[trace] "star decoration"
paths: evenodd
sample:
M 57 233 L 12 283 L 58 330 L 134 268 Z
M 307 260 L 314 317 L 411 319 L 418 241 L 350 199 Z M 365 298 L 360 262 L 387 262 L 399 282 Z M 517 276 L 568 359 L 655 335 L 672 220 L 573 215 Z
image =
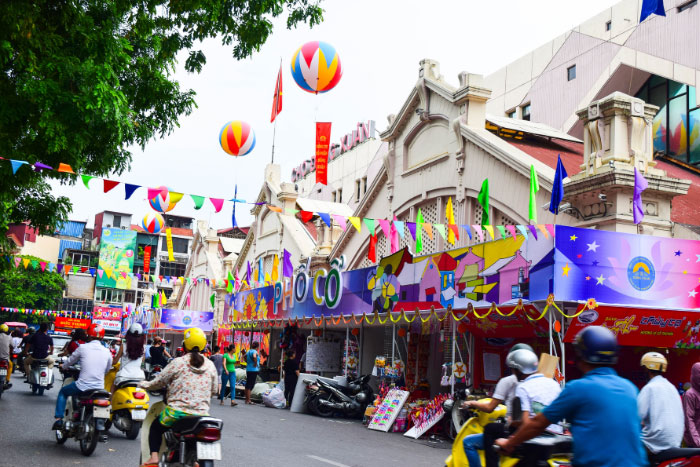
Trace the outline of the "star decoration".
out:
M 687 270 L 683 270 L 682 272 L 683 274 L 687 274 Z
M 599 262 L 596 260 L 595 259 L 592 263 L 593 266 L 598 266 Z
M 587 281 L 588 281 L 592 278 L 590 276 L 586 276 L 585 279 Z
M 597 285 L 602 285 L 604 283 L 605 279 L 603 275 L 601 274 L 600 276 L 596 278 L 597 281 Z
M 593 243 L 587 244 L 588 248 L 587 252 L 588 251 L 598 252 L 597 251 L 597 249 L 600 245 L 597 244 L 595 240 L 594 241 Z
M 693 289 L 689 292 L 688 293 L 688 297 L 693 298 L 695 298 L 697 294 L 697 291 Z
M 681 256 L 682 253 L 681 250 L 677 250 L 675 253 L 675 256 Z
M 566 276 L 567 277 L 569 276 L 569 272 L 571 269 L 568 263 L 568 261 L 565 266 L 562 267 L 562 276 Z
M 576 241 L 578 237 L 575 234 L 570 236 L 570 241 Z M 700 258 L 700 255 L 698 255 L 699 257 Z M 700 259 L 698 260 L 700 261 Z

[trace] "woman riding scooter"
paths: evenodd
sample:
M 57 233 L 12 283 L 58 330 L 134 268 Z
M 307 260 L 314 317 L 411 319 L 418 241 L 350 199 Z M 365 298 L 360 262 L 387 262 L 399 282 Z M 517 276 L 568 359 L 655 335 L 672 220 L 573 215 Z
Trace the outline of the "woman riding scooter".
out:
M 124 342 L 120 342 L 118 351 L 113 360 L 113 365 L 119 364 L 119 369 L 116 375 L 110 391 L 111 393 L 115 393 L 115 388 L 122 382 L 126 380 L 141 380 L 145 379 L 145 375 L 141 367 L 144 355 L 145 337 L 142 326 L 137 323 L 133 323 L 129 328 L 125 337 L 126 345 L 126 352 L 124 348 Z
M 212 362 L 201 355 L 200 350 L 206 347 L 206 338 L 203 331 L 197 328 L 190 328 L 185 331 L 183 344 L 186 354 L 171 361 L 153 381 L 142 381 L 139 386 L 151 390 L 163 388 L 167 388 L 167 405 L 158 418 L 150 427 L 148 439 L 149 443 L 150 457 L 143 463 L 141 467 L 154 467 L 158 465 L 158 455 L 163 435 L 177 420 L 189 416 L 205 416 L 209 414 L 210 402 L 212 395 L 216 394 L 218 386 L 217 372 Z

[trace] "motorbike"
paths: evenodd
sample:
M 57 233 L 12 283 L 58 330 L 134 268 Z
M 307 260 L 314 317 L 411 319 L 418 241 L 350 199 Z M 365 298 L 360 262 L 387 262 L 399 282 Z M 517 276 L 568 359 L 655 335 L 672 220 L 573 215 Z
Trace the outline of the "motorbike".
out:
M 363 416 L 367 406 L 374 398 L 373 390 L 369 385 L 370 375 L 366 375 L 349 382 L 347 388 L 332 380 L 319 378 L 315 381 L 304 379 L 306 387 L 305 404 L 311 413 L 325 418 L 332 417 L 334 413 L 339 412 L 347 416 L 359 417 Z
M 673 448 L 650 456 L 649 459 L 652 467 L 695 467 L 700 466 L 700 448 Z
M 443 402 L 443 409 L 445 413 L 444 422 L 444 431 L 450 440 L 454 440 L 467 419 L 467 410 L 462 407 L 462 403 L 467 400 L 470 393 L 471 392 L 467 389 L 456 390 L 452 398 L 448 399 Z
M 220 442 L 223 425 L 223 421 L 209 416 L 191 416 L 177 420 L 164 435 L 161 443 L 159 467 L 214 467 L 214 461 L 222 460 L 222 451 Z M 152 423 L 157 422 L 159 415 L 166 408 L 165 396 L 163 401 L 158 401 L 150 407 L 143 423 L 141 439 L 141 451 L 140 464 L 151 455 L 148 443 L 149 433 Z
M 527 465 L 531 458 L 546 459 L 542 465 L 550 467 L 557 467 L 570 466 L 572 447 L 571 437 L 557 435 L 555 436 L 546 436 L 540 437 L 547 440 L 542 441 L 537 438 L 526 443 L 511 456 L 502 456 L 500 466 L 509 467 L 519 465 Z M 505 423 L 505 419 L 507 410 L 505 405 L 500 404 L 490 413 L 476 411 L 469 409 L 462 409 L 460 401 L 460 406 L 456 407 L 457 411 L 470 416 L 461 427 L 453 442 L 451 455 L 445 461 L 446 467 L 468 467 L 468 462 L 463 445 L 464 438 L 470 435 L 482 434 L 486 425 L 492 423 Z M 483 451 L 478 451 L 483 465 L 485 464 Z M 455 412 L 454 406 L 451 413 Z
M 146 417 L 150 400 L 148 394 L 143 390 L 137 387 L 140 380 L 124 380 L 117 385 L 111 399 L 111 408 L 110 419 L 107 423 L 107 430 L 112 426 L 125 433 L 127 439 L 133 440 L 137 438 L 143 422 Z M 119 367 L 119 363 L 105 376 L 105 390 L 111 387 Z
M 26 375 L 33 394 L 43 395 L 44 391 L 53 387 L 54 379 L 54 374 L 53 369 L 49 368 L 49 361 L 46 359 L 35 359 L 31 364 L 31 369 L 29 375 Z
M 157 364 L 154 365 L 147 361 L 144 366 L 144 372 L 148 381 L 155 379 L 162 370 L 164 366 Z
M 7 360 L 0 360 L 0 399 L 5 389 L 9 389 L 9 384 L 6 379 L 7 375 L 10 370 L 9 368 L 10 364 Z
M 56 441 L 60 445 L 64 444 L 70 437 L 79 442 L 80 450 L 83 455 L 90 456 L 96 448 L 97 444 L 106 428 L 110 415 L 110 398 L 111 394 L 103 389 L 96 389 L 83 392 L 77 395 L 68 398 L 62 428 L 55 430 Z M 74 381 L 79 376 L 79 370 L 72 368 L 64 371 L 64 386 Z

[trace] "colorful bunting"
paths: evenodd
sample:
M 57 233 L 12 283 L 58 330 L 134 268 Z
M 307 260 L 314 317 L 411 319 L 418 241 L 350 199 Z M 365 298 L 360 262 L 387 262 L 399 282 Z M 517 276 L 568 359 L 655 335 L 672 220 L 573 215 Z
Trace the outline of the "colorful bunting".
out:
M 16 174 L 17 170 L 23 165 L 28 163 L 24 161 L 10 160 L 11 165 L 13 173 L 13 175 Z
M 304 223 L 308 223 L 313 217 L 313 212 L 309 211 L 301 210 L 300 213 L 301 221 Z
M 446 205 L 446 218 L 449 230 L 447 241 L 454 246 L 455 242 L 455 239 L 459 240 L 459 234 L 457 229 L 455 223 L 454 211 L 452 201 L 450 196 Z M 451 227 L 454 226 L 454 229 Z
M 279 259 L 277 254 L 275 254 L 273 260 L 271 279 L 272 282 L 277 282 L 279 277 Z
M 75 174 L 75 173 L 70 165 L 62 163 L 59 163 L 59 166 L 57 170 L 58 172 Z
M 375 233 L 375 219 L 368 218 L 364 218 L 363 220 L 369 231 L 370 235 L 374 235 Z
M 89 182 L 95 177 L 88 175 L 82 174 L 81 177 L 82 180 L 85 186 L 85 187 L 89 189 Z
M 509 231 L 511 235 L 514 239 L 517 237 L 516 230 L 514 225 L 506 225 L 505 228 Z
M 482 226 L 489 234 L 492 240 L 495 240 L 494 230 L 492 225 L 482 225 Z
M 434 238 L 432 228 L 432 224 L 430 223 L 422 223 L 421 226 L 423 228 L 430 239 L 431 240 L 435 239 Z
M 293 268 L 291 258 L 291 253 L 285 249 L 283 251 L 283 277 L 287 277 L 291 278 L 293 275 Z
M 528 230 L 525 226 L 521 225 L 516 225 L 516 227 L 526 239 L 528 238 L 529 234 L 528 235 Z
M 540 191 L 540 184 L 538 179 L 537 181 L 537 172 L 534 165 L 530 165 L 530 202 L 528 210 L 528 219 L 532 222 L 537 223 L 537 192 Z
M 422 241 L 422 237 L 423 223 L 424 221 L 421 209 L 419 207 L 416 225 L 416 237 L 415 252 L 420 253 L 423 248 Z
M 318 212 L 319 217 L 321 218 L 328 227 L 331 227 L 331 222 L 330 215 L 327 213 Z
M 199 210 L 203 206 L 204 200 L 205 199 L 203 196 L 195 195 L 190 195 L 190 196 L 194 202 L 195 206 L 195 210 Z
M 368 251 L 368 258 L 372 263 L 376 262 L 376 251 L 377 235 L 370 235 L 370 239 Z
M 332 215 L 333 219 L 336 221 L 343 231 L 345 230 L 347 225 L 346 221 L 347 221 L 346 217 L 339 215 Z
M 416 241 L 417 235 L 417 228 L 416 223 L 412 222 L 407 222 L 405 223 L 413 240 Z
M 460 227 L 466 231 L 468 235 L 470 241 L 472 240 L 472 236 L 471 229 L 469 225 L 460 225 Z
M 527 225 L 527 226 L 531 233 L 535 238 L 537 241 L 538 236 L 537 234 L 537 230 L 535 226 L 533 225 Z
M 392 223 L 388 220 L 382 219 L 377 219 L 382 231 L 383 231 L 385 236 L 389 239 L 391 238 L 391 232 L 390 223 Z
M 489 195 L 489 183 L 488 178 L 482 182 L 482 186 L 477 199 L 483 210 L 481 220 L 481 225 L 486 225 L 490 224 L 489 219 L 489 202 L 490 204 Z
M 214 198 L 209 198 L 211 202 L 215 208 L 216 213 L 220 212 L 223 206 L 224 199 Z
M 361 222 L 359 217 L 348 217 L 348 221 L 353 225 L 358 232 L 359 233 L 361 233 Z
M 136 189 L 140 188 L 140 185 L 136 185 L 127 183 L 124 184 L 125 188 L 125 200 L 131 199 L 130 198 L 136 190 Z
M 505 231 L 505 227 L 501 225 L 497 225 L 496 227 L 500 233 L 502 239 L 505 239 L 507 235 Z
M 103 183 L 104 193 L 106 193 L 110 191 L 120 183 L 121 182 L 104 179 L 103 178 Z
M 433 226 L 438 232 L 442 237 L 445 240 L 447 240 L 447 236 L 444 224 L 434 224 Z

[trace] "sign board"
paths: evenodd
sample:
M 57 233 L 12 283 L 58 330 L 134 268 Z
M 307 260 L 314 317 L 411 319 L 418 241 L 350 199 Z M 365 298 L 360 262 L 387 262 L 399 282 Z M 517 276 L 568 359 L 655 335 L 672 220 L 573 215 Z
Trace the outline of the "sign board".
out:
M 103 319 L 93 319 L 91 323 L 102 325 L 105 331 L 121 332 L 121 320 Z
M 88 329 L 91 323 L 91 319 L 82 319 L 62 317 L 56 317 L 54 324 L 55 328 L 74 329 Z
M 368 426 L 369 429 L 388 432 L 409 396 L 409 392 L 394 388 L 389 390 L 386 396 L 378 407 L 373 417 Z
M 213 330 L 214 312 L 209 312 L 186 310 L 162 309 L 160 322 L 176 330 L 185 330 L 194 327 L 200 328 L 202 331 L 209 332 Z
M 136 243 L 137 231 L 125 230 L 117 228 L 103 228 L 100 244 L 100 252 L 96 282 L 97 287 L 125 289 L 131 289 L 132 274 L 135 255 L 136 255 Z
M 405 436 L 417 439 L 425 433 L 444 417 L 445 413 L 443 410 L 439 414 L 433 417 L 427 422 L 419 427 L 415 426 L 408 430 L 404 435 Z
M 309 337 L 307 341 L 306 358 L 306 370 L 312 372 L 340 372 L 341 347 L 340 342 L 326 340 L 322 338 Z
M 123 311 L 121 307 L 94 306 L 93 308 L 92 315 L 93 319 L 112 320 L 121 320 L 122 315 Z

